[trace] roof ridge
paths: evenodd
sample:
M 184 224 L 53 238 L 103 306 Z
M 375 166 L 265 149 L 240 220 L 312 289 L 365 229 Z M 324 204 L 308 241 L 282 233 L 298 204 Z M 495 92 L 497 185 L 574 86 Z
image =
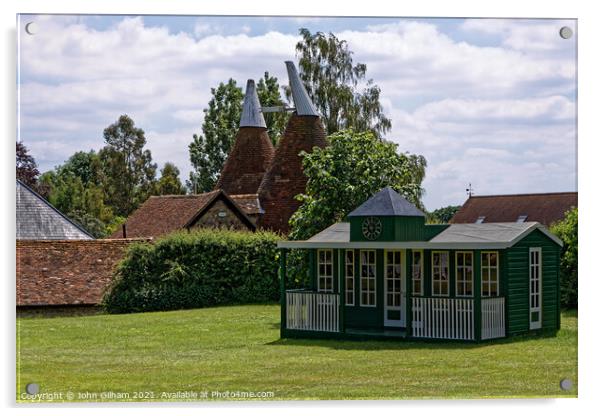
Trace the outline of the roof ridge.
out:
M 217 189 L 199 194 L 175 194 L 155 195 L 151 195 L 150 198 L 159 198 L 157 199 L 166 198 L 196 198 L 201 197 L 212 194 L 222 191 L 221 189 Z
M 503 197 L 526 196 L 536 196 L 553 195 L 574 194 L 578 194 L 578 191 L 564 191 L 560 192 L 555 192 L 533 193 L 525 193 L 507 194 L 503 194 L 481 195 L 473 195 L 469 197 L 469 199 L 474 198 L 478 198 L 499 197 Z

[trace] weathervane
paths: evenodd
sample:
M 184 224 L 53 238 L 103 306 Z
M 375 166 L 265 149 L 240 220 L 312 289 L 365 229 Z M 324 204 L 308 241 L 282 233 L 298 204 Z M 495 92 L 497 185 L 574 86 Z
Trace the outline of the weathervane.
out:
M 469 198 L 473 196 L 474 189 L 472 187 L 471 183 L 469 183 L 469 187 L 467 188 L 466 189 L 467 195 L 468 193 Z

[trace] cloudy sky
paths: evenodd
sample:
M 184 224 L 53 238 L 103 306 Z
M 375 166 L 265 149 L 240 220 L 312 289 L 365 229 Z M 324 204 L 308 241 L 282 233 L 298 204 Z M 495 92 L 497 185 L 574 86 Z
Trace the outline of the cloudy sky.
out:
M 232 77 L 242 86 L 248 78 L 260 79 L 265 70 L 278 77 L 282 85 L 287 82 L 284 60 L 295 60 L 294 48 L 300 27 L 334 33 L 347 41 L 356 61 L 367 63 L 368 75 L 382 88 L 382 103 L 393 127 L 387 138 L 399 144 L 400 150 L 424 155 L 428 162 L 425 203 L 428 210 L 465 201 L 468 182 L 477 194 L 576 191 L 576 35 L 566 41 L 559 36 L 559 28 L 566 25 L 576 31 L 575 21 L 527 20 L 342 18 L 99 16 L 47 16 L 21 15 L 19 30 L 19 138 L 27 145 L 43 172 L 54 167 L 79 150 L 100 149 L 103 145 L 102 130 L 122 114 L 129 114 L 146 133 L 148 147 L 159 165 L 171 160 L 181 169 L 183 181 L 190 171 L 187 147 L 194 133 L 200 132 L 204 108 L 210 98 L 210 88 Z M 37 30 L 34 36 L 24 33 L 25 23 L 36 21 Z

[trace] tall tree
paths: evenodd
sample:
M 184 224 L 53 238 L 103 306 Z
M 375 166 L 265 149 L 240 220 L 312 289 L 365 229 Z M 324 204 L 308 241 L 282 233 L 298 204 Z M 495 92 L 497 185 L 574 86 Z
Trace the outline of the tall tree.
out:
M 242 108 L 243 92 L 237 85 L 235 80 L 229 79 L 227 83 L 220 83 L 217 88 L 211 88 L 212 97 L 208 104 L 208 108 L 203 110 L 205 115 L 202 126 L 202 134 L 193 136 L 193 140 L 189 146 L 190 159 L 193 169 L 187 182 L 189 189 L 194 193 L 200 193 L 210 191 L 214 187 L 226 158 L 235 138 L 239 125 Z
M 264 107 L 284 107 L 285 103 L 280 94 L 280 86 L 276 77 L 270 76 L 268 72 L 265 72 L 263 78 L 260 79 L 257 84 L 257 92 L 260 103 Z M 280 137 L 283 133 L 289 118 L 289 114 L 284 111 L 280 112 L 263 113 L 263 114 L 271 141 L 275 146 L 278 142 Z
M 40 173 L 34 158 L 30 155 L 26 146 L 23 143 L 16 141 L 16 178 L 28 186 L 34 188 L 36 188 L 38 177 Z
M 151 195 L 155 186 L 156 164 L 152 163 L 152 156 L 150 150 L 144 148 L 146 141 L 145 134 L 142 129 L 135 127 L 134 121 L 128 115 L 121 115 L 117 121 L 106 128 L 103 134 L 107 145 L 98 153 L 102 167 L 103 181 L 107 202 L 114 210 L 117 215 L 127 216 Z
M 448 223 L 451 219 L 462 206 L 456 206 L 448 205 L 450 206 L 443 207 L 435 210 L 427 214 L 427 221 L 431 223 Z
M 560 258 L 560 299 L 562 307 L 575 308 L 578 306 L 578 208 L 573 208 L 565 213 L 563 220 L 551 225 L 550 230 L 560 238 L 563 242 Z
M 99 156 L 94 150 L 87 151 L 89 152 L 79 151 L 73 154 L 64 164 L 57 168 L 63 175 L 68 174 L 79 177 L 84 185 L 92 184 L 96 185 L 100 185 L 102 180 L 101 163 Z
M 173 163 L 167 162 L 161 170 L 161 176 L 157 183 L 157 188 L 156 193 L 159 195 L 172 195 L 185 194 L 185 189 L 182 184 L 179 178 L 180 171 Z
M 54 170 L 46 172 L 40 177 L 39 183 L 48 189 L 48 201 L 59 210 L 88 230 L 93 236 L 99 238 L 107 236 L 111 231 L 111 225 L 120 219 L 115 217 L 111 208 L 105 204 L 103 188 L 91 182 L 84 183 L 81 178 L 70 171 L 67 162 L 62 166 L 58 166 Z
M 304 153 L 303 168 L 308 180 L 305 193 L 296 197 L 303 203 L 290 219 L 291 230 L 290 237 L 294 239 L 306 239 L 330 225 L 343 219 L 348 213 L 384 187 L 390 186 L 420 208 L 424 209 L 421 202 L 423 191 L 421 185 L 425 175 L 426 161 L 423 156 L 398 153 L 396 143 L 378 139 L 370 132 L 356 133 L 352 131 L 341 131 L 328 137 L 330 145 L 323 149 L 315 148 L 312 153 Z
M 366 79 L 367 66 L 362 63 L 354 63 L 352 57 L 353 52 L 349 50 L 347 41 L 338 39 L 332 32 L 327 35 L 321 32 L 312 33 L 303 27 L 299 31 L 302 38 L 296 45 L 296 51 L 299 58 L 299 64 L 300 76 L 312 101 L 321 115 L 325 124 L 327 135 L 345 129 L 352 129 L 356 131 L 372 131 L 377 138 L 391 130 L 391 120 L 384 115 L 383 108 L 380 102 L 380 88 L 370 79 Z M 290 89 L 286 89 L 287 97 L 290 98 Z

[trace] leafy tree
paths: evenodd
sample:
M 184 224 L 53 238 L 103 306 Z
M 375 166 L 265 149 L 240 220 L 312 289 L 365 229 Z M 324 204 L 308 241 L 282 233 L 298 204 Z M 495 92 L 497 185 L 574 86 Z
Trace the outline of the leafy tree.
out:
M 169 195 L 184 194 L 185 190 L 179 178 L 180 171 L 173 163 L 167 162 L 161 170 L 161 176 L 157 183 L 157 189 L 156 193 L 159 195 Z
M 145 134 L 142 129 L 135 127 L 134 121 L 128 115 L 121 115 L 117 121 L 106 128 L 103 133 L 106 145 L 99 153 L 99 157 L 102 168 L 103 184 L 106 194 L 106 201 L 114 210 L 118 216 L 127 216 L 151 195 L 155 186 L 156 164 L 152 163 L 152 156 L 150 150 L 144 148 L 146 141 Z
M 561 251 L 560 266 L 560 292 L 561 304 L 563 307 L 572 308 L 577 307 L 578 303 L 578 209 L 574 208 L 565 213 L 564 219 L 554 224 L 550 227 L 551 231 L 555 234 L 562 240 L 564 244 Z
M 75 153 L 59 168 L 62 175 L 69 174 L 80 178 L 84 185 L 92 184 L 96 185 L 100 185 L 102 181 L 102 170 L 100 158 L 94 150 L 90 150 L 89 152 L 79 151 Z
M 92 183 L 84 184 L 80 177 L 76 176 L 67 169 L 63 165 L 43 174 L 39 182 L 48 188 L 48 201 L 60 211 L 64 213 L 71 219 L 77 222 L 95 237 L 100 238 L 109 234 L 108 225 L 114 222 L 114 217 L 112 209 L 104 203 L 104 193 L 101 187 Z
M 303 39 L 296 44 L 296 51 L 299 58 L 299 66 L 300 76 L 317 110 L 321 114 L 328 135 L 343 129 L 352 129 L 356 131 L 372 131 L 377 138 L 391 130 L 391 120 L 385 117 L 380 100 L 380 88 L 370 79 L 366 79 L 367 65 L 360 63 L 353 63 L 352 53 L 345 40 L 339 40 L 332 32 L 327 35 L 321 32 L 313 33 L 302 27 L 299 31 Z M 290 89 L 286 89 L 288 98 L 290 98 Z M 360 85 L 364 87 L 360 92 Z
M 187 184 L 192 193 L 200 193 L 210 191 L 214 187 L 226 158 L 235 138 L 239 125 L 242 108 L 243 92 L 237 85 L 235 80 L 229 79 L 227 83 L 220 83 L 218 87 L 211 90 L 212 97 L 208 104 L 208 108 L 203 110 L 205 115 L 202 127 L 202 135 L 193 134 L 193 140 L 189 146 L 190 160 L 193 168 Z
M 342 131 L 328 136 L 330 146 L 323 149 L 314 148 L 312 153 L 303 153 L 303 168 L 308 180 L 305 193 L 296 197 L 303 203 L 290 220 L 291 229 L 290 238 L 295 239 L 305 239 L 318 232 L 335 222 L 340 221 L 350 212 L 378 191 L 386 186 L 390 186 L 413 203 L 422 208 L 421 199 L 423 192 L 421 184 L 425 174 L 426 160 L 421 156 L 398 153 L 396 144 L 376 138 L 372 132 L 355 133 L 351 131 Z
M 20 142 L 16 142 L 16 178 L 28 186 L 35 189 L 37 184 L 37 180 L 40 173 L 34 158 L 28 153 L 27 147 Z
M 443 207 L 435 210 L 427 214 L 427 221 L 434 223 L 448 223 L 455 214 L 462 206 L 454 206 L 450 205 L 450 206 Z
M 267 107 L 278 106 L 283 108 L 286 104 L 282 99 L 280 93 L 280 88 L 277 78 L 270 76 L 268 72 L 264 72 L 264 77 L 259 80 L 257 84 L 257 92 L 259 100 L 262 106 Z M 283 112 L 263 113 L 269 136 L 275 146 L 278 142 L 280 137 L 284 132 L 290 114 Z

